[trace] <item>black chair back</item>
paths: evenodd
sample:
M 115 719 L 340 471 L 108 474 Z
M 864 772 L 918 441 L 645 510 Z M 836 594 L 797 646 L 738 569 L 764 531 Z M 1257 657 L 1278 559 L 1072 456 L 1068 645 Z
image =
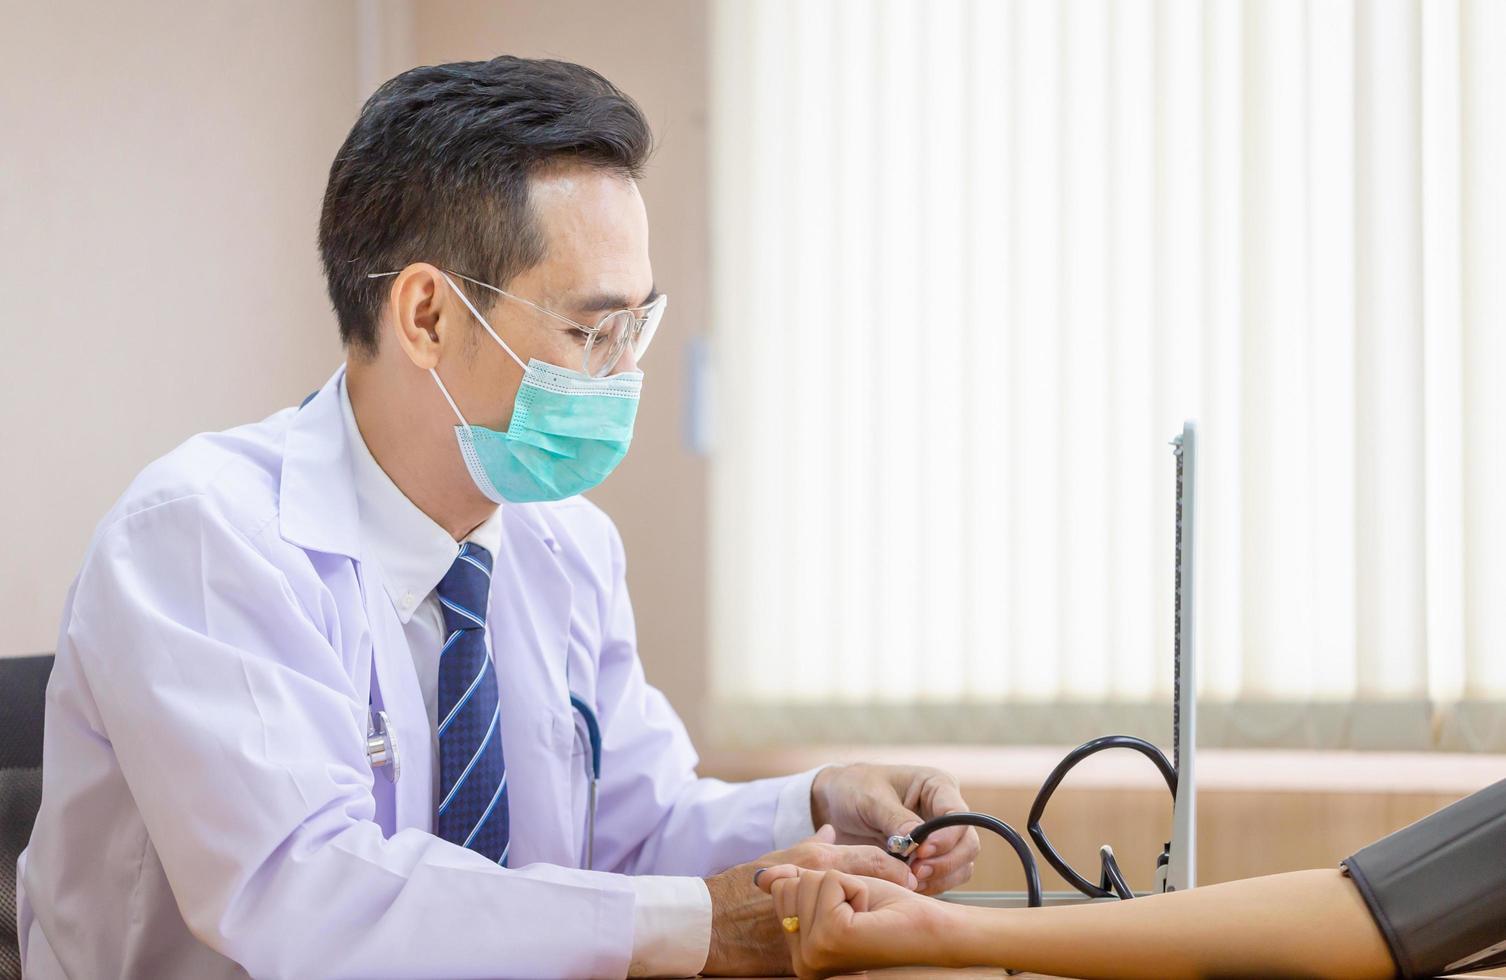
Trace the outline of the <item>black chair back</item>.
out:
M 17 914 L 16 865 L 18 856 L 28 843 L 41 801 L 44 697 L 54 658 L 49 654 L 23 657 L 0 657 L 0 980 L 20 979 L 19 943 L 16 928 Z

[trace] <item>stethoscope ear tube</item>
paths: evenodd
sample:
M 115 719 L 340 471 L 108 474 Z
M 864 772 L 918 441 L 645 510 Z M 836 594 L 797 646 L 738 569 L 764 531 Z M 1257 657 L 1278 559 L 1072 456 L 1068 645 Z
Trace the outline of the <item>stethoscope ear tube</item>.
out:
M 595 713 L 583 699 L 572 693 L 570 697 L 570 703 L 584 725 L 589 757 L 586 761 L 588 787 L 586 845 L 584 860 L 584 870 L 594 870 L 594 852 L 598 790 L 602 764 L 602 739 L 599 723 Z
M 933 833 L 949 827 L 965 825 L 989 830 L 1006 840 L 1013 848 L 1020 859 L 1026 880 L 1027 899 L 1029 907 L 1040 907 L 1042 903 L 1042 892 L 1037 865 L 1024 838 L 1008 824 L 990 815 L 972 812 L 960 812 L 943 815 L 923 823 L 912 830 L 907 841 L 901 838 L 907 856 Z M 891 840 L 891 851 L 898 842 Z
M 1067 882 L 1089 898 L 1135 898 L 1109 844 L 1100 848 L 1101 878 L 1097 885 L 1080 875 L 1057 852 L 1042 828 L 1040 822 L 1050 798 L 1072 768 L 1088 757 L 1111 748 L 1131 748 L 1146 756 L 1157 766 L 1174 798 L 1177 791 L 1177 772 L 1161 750 L 1150 742 L 1133 736 L 1111 735 L 1094 739 L 1073 750 L 1053 769 L 1035 799 L 1029 814 L 1027 831 L 1046 860 Z M 989 830 L 1007 841 L 1019 856 L 1026 879 L 1028 907 L 1041 907 L 1042 895 L 1038 866 L 1026 841 L 1008 824 L 990 815 L 972 812 L 945 814 L 920 824 L 907 835 L 897 835 L 888 839 L 888 853 L 907 861 L 922 842 L 935 832 L 948 827 L 967 825 Z
M 1097 885 L 1082 876 L 1063 859 L 1051 843 L 1041 825 L 1041 820 L 1051 796 L 1071 769 L 1088 757 L 1111 748 L 1128 748 L 1136 750 L 1151 760 L 1157 766 L 1174 798 L 1177 791 L 1177 772 L 1163 752 L 1153 744 L 1137 737 L 1124 735 L 1107 735 L 1088 741 L 1065 756 L 1052 771 L 1036 796 L 1028 817 L 1027 830 L 1042 855 L 1055 871 L 1079 891 L 1092 898 L 1133 897 L 1110 848 L 1106 854 L 1101 850 L 1103 885 Z
M 1129 885 L 1118 864 L 1110 845 L 1105 844 L 1100 847 L 1101 871 L 1101 877 L 1099 887 L 1106 892 L 1112 891 L 1119 899 L 1131 899 L 1136 897 Z

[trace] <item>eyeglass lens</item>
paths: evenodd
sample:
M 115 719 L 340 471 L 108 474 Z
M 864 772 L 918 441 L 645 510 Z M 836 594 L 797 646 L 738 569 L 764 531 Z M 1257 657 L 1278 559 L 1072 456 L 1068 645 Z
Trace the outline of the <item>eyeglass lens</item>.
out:
M 633 336 L 636 317 L 629 311 L 618 311 L 600 320 L 585 351 L 585 372 L 593 377 L 600 377 L 611 371 L 620 360 Z

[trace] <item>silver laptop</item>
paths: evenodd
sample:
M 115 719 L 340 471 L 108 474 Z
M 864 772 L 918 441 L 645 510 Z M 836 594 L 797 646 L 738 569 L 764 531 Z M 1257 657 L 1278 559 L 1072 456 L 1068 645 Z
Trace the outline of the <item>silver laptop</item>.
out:
M 1196 822 L 1196 779 L 1195 756 L 1197 672 L 1195 646 L 1196 575 L 1196 480 L 1197 446 L 1195 422 L 1189 420 L 1173 443 L 1176 467 L 1172 738 L 1172 762 L 1177 774 L 1173 806 L 1171 838 L 1157 868 L 1155 891 L 1183 890 L 1195 886 Z M 990 907 L 1024 907 L 1028 903 L 1024 892 L 956 891 L 945 894 L 942 899 L 956 903 Z M 1047 906 L 1117 899 L 1091 899 L 1076 891 L 1044 892 L 1043 905 Z M 1114 828 L 1107 826 L 1106 835 Z

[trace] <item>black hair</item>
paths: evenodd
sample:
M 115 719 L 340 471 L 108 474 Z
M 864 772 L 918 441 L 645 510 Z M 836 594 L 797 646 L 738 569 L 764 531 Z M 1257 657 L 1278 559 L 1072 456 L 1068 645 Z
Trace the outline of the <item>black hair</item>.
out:
M 414 68 L 387 81 L 367 100 L 331 167 L 319 224 L 319 244 L 329 293 L 345 347 L 359 356 L 377 351 L 380 316 L 391 280 L 367 278 L 369 273 L 395 271 L 414 261 L 425 261 L 504 288 L 511 279 L 544 259 L 546 244 L 529 207 L 529 177 L 550 165 L 573 161 L 637 179 L 652 149 L 652 134 L 640 107 L 597 72 L 569 62 L 500 56 L 491 60 Z M 489 309 L 493 297 L 461 282 L 480 310 Z

